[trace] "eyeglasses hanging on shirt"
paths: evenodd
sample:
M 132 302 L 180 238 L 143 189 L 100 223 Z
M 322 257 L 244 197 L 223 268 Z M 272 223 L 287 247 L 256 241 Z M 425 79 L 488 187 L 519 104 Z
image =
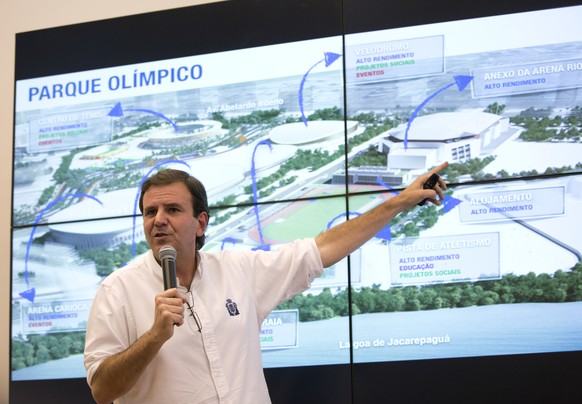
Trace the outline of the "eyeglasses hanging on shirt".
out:
M 192 292 L 188 290 L 188 301 L 185 303 L 190 313 L 189 313 L 187 318 L 187 322 L 189 326 L 193 332 L 201 332 L 202 328 L 202 324 L 200 318 L 194 308 L 194 298 Z

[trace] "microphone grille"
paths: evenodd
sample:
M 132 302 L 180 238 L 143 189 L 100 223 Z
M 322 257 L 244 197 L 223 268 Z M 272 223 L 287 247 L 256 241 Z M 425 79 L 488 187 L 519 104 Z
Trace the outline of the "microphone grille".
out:
M 164 245 L 166 246 L 161 247 L 159 251 L 159 258 L 160 260 L 169 259 L 175 260 L 176 258 L 177 253 L 174 247 L 170 245 Z

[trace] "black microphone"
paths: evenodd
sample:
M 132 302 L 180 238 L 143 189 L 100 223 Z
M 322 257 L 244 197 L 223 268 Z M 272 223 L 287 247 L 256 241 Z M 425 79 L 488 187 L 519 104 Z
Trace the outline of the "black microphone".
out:
M 177 254 L 175 248 L 170 245 L 164 245 L 159 251 L 159 256 L 163 273 L 164 290 L 166 290 L 177 287 L 176 270 L 175 262 Z

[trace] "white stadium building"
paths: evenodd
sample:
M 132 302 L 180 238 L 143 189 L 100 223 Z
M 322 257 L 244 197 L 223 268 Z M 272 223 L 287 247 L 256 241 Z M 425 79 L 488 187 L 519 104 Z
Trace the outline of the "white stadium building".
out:
M 483 149 L 488 147 L 509 130 L 509 119 L 498 115 L 482 112 L 446 112 L 417 117 L 411 122 L 407 132 L 408 123 L 404 123 L 389 131 L 380 146 L 382 150 L 389 150 L 388 169 L 422 170 L 433 166 L 442 161 L 459 162 L 480 156 Z
M 100 248 L 112 248 L 122 244 L 131 244 L 132 240 L 140 241 L 145 239 L 143 230 L 141 214 L 135 200 L 139 196 L 137 187 L 98 194 L 94 196 L 99 202 L 91 198 L 85 198 L 62 210 L 49 217 L 49 227 L 52 240 L 58 243 L 72 245 L 81 249 Z M 210 195 L 221 195 L 242 183 L 244 176 L 239 165 L 206 162 L 203 164 L 192 164 L 189 169 L 180 164 L 168 164 L 164 168 L 174 168 L 189 171 L 205 185 L 211 203 Z
M 189 145 L 193 142 L 200 141 L 207 138 L 211 138 L 221 133 L 222 124 L 220 122 L 211 120 L 201 120 L 197 121 L 180 123 L 178 132 L 170 128 L 154 131 L 148 135 L 147 143 L 144 146 L 151 149 L 161 149 L 171 147 L 176 147 L 182 145 Z

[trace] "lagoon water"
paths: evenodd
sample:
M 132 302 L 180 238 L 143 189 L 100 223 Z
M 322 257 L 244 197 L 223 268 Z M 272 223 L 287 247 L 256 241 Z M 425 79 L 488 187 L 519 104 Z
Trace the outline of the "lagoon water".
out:
M 364 314 L 353 316 L 354 335 L 354 363 L 449 358 L 480 356 L 554 352 L 582 350 L 582 302 L 566 303 L 534 303 L 498 305 L 427 311 Z M 347 317 L 319 321 L 299 323 L 297 348 L 263 351 L 263 362 L 265 368 L 335 364 L 347 364 L 350 360 L 349 322 Z M 54 361 L 12 372 L 12 380 L 56 379 L 61 378 L 85 378 L 82 355 L 76 355 L 65 359 Z M 435 338 L 438 344 L 428 342 L 422 345 L 413 342 L 422 338 L 428 340 Z M 391 341 L 401 341 L 400 345 L 389 345 Z
M 582 350 L 582 302 L 566 303 L 534 303 L 498 305 L 427 311 L 388 313 L 376 313 L 353 316 L 353 328 L 354 355 L 354 362 L 372 362 L 448 358 Z M 264 367 L 278 367 L 349 363 L 349 326 L 347 317 L 301 324 L 299 330 L 299 347 L 292 349 L 263 352 Z M 428 340 L 434 338 L 437 344 L 428 341 L 420 346 L 420 338 Z

